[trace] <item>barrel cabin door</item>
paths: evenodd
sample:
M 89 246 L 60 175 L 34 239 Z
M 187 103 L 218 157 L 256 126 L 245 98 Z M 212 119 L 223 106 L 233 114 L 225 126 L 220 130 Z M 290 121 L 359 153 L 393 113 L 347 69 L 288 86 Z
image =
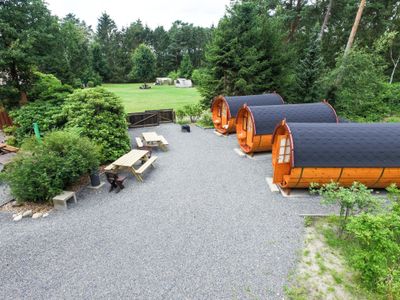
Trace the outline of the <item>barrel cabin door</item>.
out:
M 246 129 L 246 134 L 247 134 L 246 139 L 246 143 L 251 149 L 253 142 L 253 122 L 251 117 L 248 112 L 246 112 L 247 116 Z
M 227 129 L 228 124 L 227 111 L 228 109 L 226 104 L 223 100 L 222 102 L 221 109 L 221 124 L 223 128 Z
M 291 151 L 291 141 L 288 135 L 278 135 L 276 145 L 274 142 L 274 148 L 273 150 L 275 155 L 273 155 L 274 159 L 273 161 L 274 169 L 274 182 L 276 183 L 280 182 L 281 184 L 284 180 L 284 175 L 288 175 L 290 173 Z

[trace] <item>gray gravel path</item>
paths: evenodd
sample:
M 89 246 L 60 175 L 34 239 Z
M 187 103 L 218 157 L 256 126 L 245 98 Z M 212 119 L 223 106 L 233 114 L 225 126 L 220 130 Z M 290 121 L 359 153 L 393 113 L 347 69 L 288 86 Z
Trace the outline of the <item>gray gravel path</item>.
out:
M 12 223 L 10 214 L 0 213 L 0 299 L 22 298 L 50 299 L 107 298 L 155 299 L 281 299 L 289 271 L 294 267 L 297 253 L 302 245 L 303 220 L 298 213 L 323 213 L 328 209 L 319 205 L 318 199 L 284 198 L 269 191 L 264 178 L 271 175 L 270 156 L 257 156 L 255 160 L 240 157 L 232 150 L 237 147 L 235 136 L 219 137 L 210 130 L 205 130 L 192 126 L 192 134 L 181 133 L 178 125 L 171 124 L 158 127 L 130 131 L 132 136 L 137 136 L 142 131 L 155 131 L 164 135 L 170 143 L 170 152 L 156 152 L 159 157 L 156 167 L 145 174 L 145 183 L 138 183 L 132 176 L 127 180 L 126 189 L 117 194 L 108 192 L 108 187 L 95 191 L 86 189 L 68 211 L 51 213 L 48 218 L 37 220 L 25 219 L 17 223 Z

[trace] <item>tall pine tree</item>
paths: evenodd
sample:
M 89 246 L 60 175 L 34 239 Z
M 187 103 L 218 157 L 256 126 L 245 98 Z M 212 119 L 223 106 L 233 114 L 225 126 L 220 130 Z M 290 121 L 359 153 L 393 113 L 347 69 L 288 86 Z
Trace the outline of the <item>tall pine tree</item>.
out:
M 320 81 L 324 67 L 323 58 L 321 52 L 321 41 L 319 37 L 318 31 L 318 27 L 315 27 L 307 47 L 305 50 L 305 55 L 300 61 L 297 69 L 296 84 L 297 90 L 296 88 L 297 95 L 296 102 L 303 103 L 307 103 L 320 101 L 323 95 L 323 90 L 322 92 Z

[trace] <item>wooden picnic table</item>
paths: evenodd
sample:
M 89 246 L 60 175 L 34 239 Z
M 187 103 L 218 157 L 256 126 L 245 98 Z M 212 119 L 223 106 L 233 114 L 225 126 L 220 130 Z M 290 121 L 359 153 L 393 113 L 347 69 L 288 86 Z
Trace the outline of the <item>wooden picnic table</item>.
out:
M 149 151 L 135 149 L 122 156 L 105 168 L 106 171 L 116 171 L 119 169 L 127 169 L 132 172 L 132 173 L 139 181 L 143 182 L 142 173 L 151 165 L 154 167 L 153 163 L 157 160 L 157 156 L 153 156 L 149 159 Z M 135 164 L 139 162 L 139 161 L 143 163 L 138 169 L 134 167 Z
M 144 132 L 143 131 L 142 136 L 147 146 L 154 147 L 159 147 L 163 150 L 166 151 L 167 149 L 168 143 L 165 138 L 161 135 L 159 135 L 155 132 Z

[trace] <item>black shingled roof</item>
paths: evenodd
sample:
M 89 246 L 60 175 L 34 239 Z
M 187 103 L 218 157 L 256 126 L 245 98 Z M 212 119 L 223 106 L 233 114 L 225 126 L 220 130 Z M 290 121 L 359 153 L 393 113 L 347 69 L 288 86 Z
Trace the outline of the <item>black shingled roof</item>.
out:
M 269 94 L 254 95 L 242 96 L 224 96 L 229 106 L 231 117 L 236 117 L 239 110 L 243 104 L 247 104 L 249 106 L 253 106 L 276 105 L 282 105 L 284 102 L 281 96 L 275 93 Z
M 400 123 L 343 123 L 335 124 L 295 123 L 288 123 L 293 138 L 294 160 L 294 167 L 400 167 Z
M 276 126 L 284 119 L 288 122 L 315 123 L 337 123 L 337 117 L 335 112 L 330 105 L 320 102 L 321 103 L 299 104 L 291 104 L 268 106 L 250 106 L 249 109 L 253 115 L 255 126 L 255 135 L 272 134 Z

